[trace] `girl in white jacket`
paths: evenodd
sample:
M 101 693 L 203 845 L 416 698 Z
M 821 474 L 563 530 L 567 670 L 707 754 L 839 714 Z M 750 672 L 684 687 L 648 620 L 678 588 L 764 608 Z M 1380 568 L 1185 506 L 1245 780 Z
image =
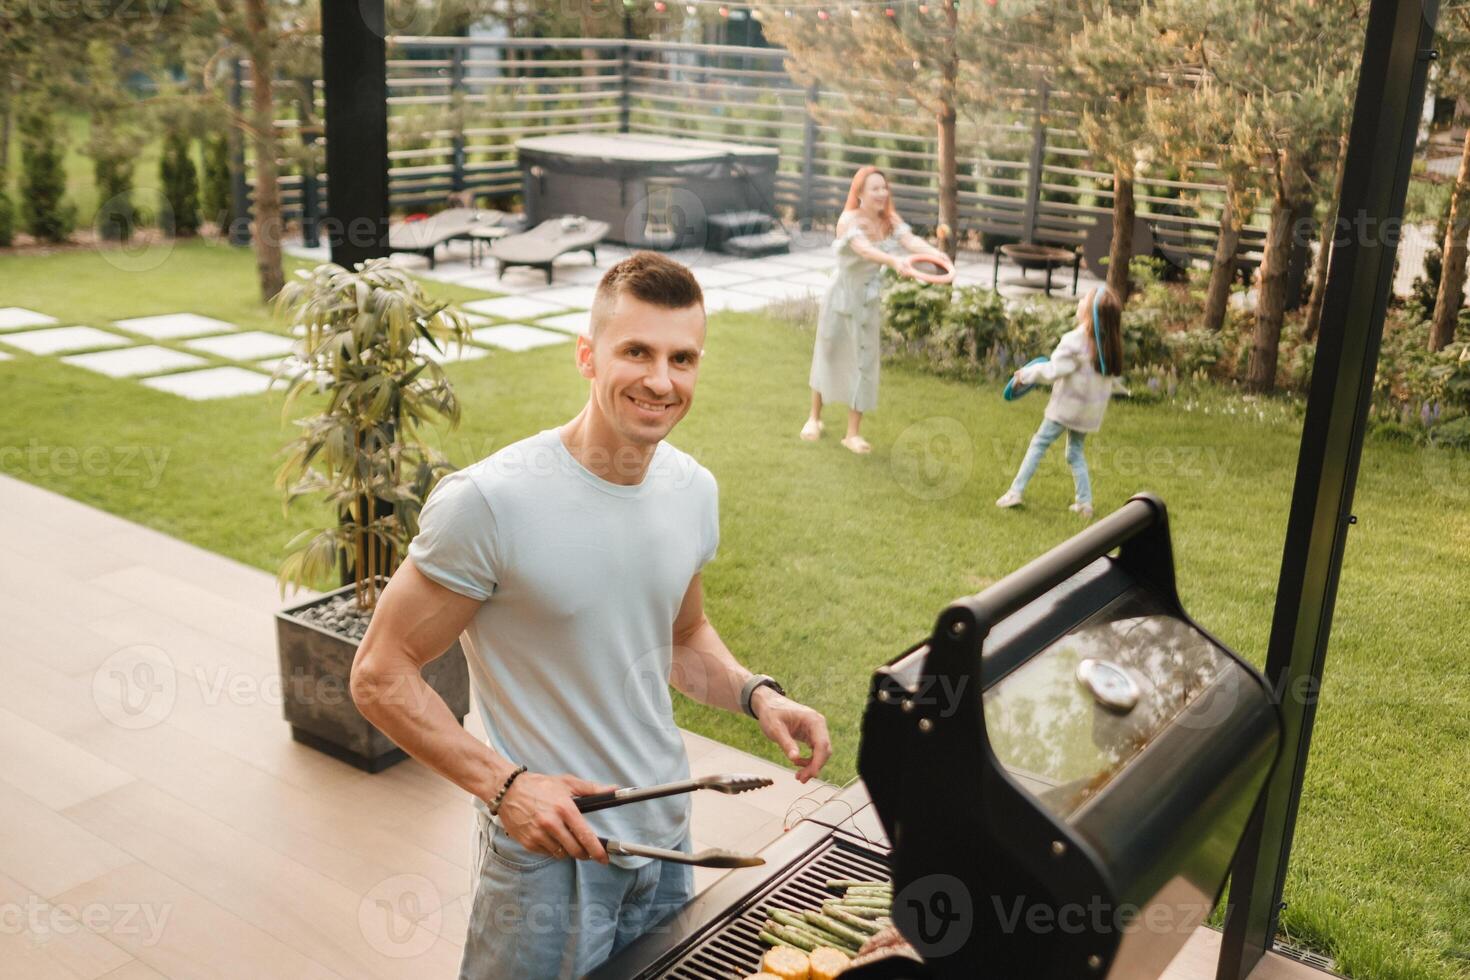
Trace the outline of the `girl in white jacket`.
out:
M 1066 431 L 1067 437 L 1066 458 L 1074 476 L 1075 500 L 1069 509 L 1089 519 L 1093 512 L 1090 479 L 1083 450 L 1085 435 L 1099 430 L 1112 389 L 1112 378 L 1122 373 L 1121 302 L 1106 286 L 1100 286 L 1081 297 L 1076 314 L 1077 327 L 1064 335 L 1047 362 L 1018 370 L 1014 375 L 1016 384 L 1051 384 L 1052 392 L 1043 421 L 1031 443 L 1010 489 L 995 502 L 1001 509 L 1021 506 L 1025 489 L 1049 447 Z

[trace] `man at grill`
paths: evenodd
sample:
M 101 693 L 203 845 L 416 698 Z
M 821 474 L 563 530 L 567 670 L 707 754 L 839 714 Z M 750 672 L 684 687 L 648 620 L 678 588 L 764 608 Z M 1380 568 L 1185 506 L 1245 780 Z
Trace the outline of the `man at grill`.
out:
M 686 779 L 689 763 L 673 717 L 669 683 L 702 703 L 751 714 L 807 781 L 818 774 L 831 752 L 824 717 L 787 697 L 775 681 L 742 668 L 704 615 L 700 570 L 715 554 L 718 538 L 717 489 L 711 473 L 663 440 L 691 407 L 706 332 L 701 289 L 686 267 L 655 253 L 640 252 L 610 269 L 597 288 L 588 335 L 577 340 L 576 362 L 590 389 L 586 405 L 573 420 L 513 444 L 442 480 L 427 503 L 407 559 L 386 588 L 353 665 L 352 694 L 363 714 L 409 753 L 473 795 L 479 830 L 475 891 L 461 971 L 463 980 L 581 976 L 692 897 L 692 871 L 684 865 L 607 853 L 599 837 L 690 851 L 688 796 L 672 796 L 582 815 L 573 798 L 621 787 Z M 461 635 L 488 746 L 464 730 L 418 671 Z

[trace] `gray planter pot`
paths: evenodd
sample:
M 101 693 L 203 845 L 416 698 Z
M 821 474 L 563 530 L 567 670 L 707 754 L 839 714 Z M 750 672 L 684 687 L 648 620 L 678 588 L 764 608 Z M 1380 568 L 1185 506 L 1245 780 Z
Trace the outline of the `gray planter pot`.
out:
M 291 725 L 293 739 L 369 772 L 378 772 L 406 758 L 406 753 L 360 714 L 350 695 L 350 670 L 359 642 L 300 618 L 299 613 L 352 590 L 352 585 L 276 613 L 279 663 L 282 680 L 285 718 Z M 461 724 L 469 709 L 469 681 L 465 656 L 457 639 L 445 653 L 422 669 L 422 676 L 443 698 Z

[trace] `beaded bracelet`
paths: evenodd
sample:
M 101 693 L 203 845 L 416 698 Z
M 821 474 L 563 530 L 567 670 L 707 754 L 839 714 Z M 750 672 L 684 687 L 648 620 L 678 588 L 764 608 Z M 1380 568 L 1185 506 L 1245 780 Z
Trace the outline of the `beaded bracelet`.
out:
M 501 787 L 494 800 L 489 806 L 489 811 L 492 816 L 498 815 L 498 811 L 505 796 L 513 783 L 519 775 L 527 771 L 527 767 L 523 765 L 517 767 L 513 773 L 509 776 Z

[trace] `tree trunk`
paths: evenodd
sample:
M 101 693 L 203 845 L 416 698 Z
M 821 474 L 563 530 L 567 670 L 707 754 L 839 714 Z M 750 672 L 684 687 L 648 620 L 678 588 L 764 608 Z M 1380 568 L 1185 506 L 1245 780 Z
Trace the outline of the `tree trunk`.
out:
M 1308 306 L 1303 334 L 1306 339 L 1314 340 L 1318 334 L 1325 297 L 1325 287 L 1331 252 L 1336 235 L 1337 207 L 1341 199 L 1345 169 L 1346 136 L 1340 138 L 1337 172 L 1330 209 L 1325 219 L 1319 236 L 1318 249 L 1314 264 L 1312 293 Z
M 1273 199 L 1264 254 L 1259 276 L 1256 320 L 1246 382 L 1248 389 L 1259 392 L 1270 392 L 1275 386 L 1280 335 L 1284 318 L 1288 267 L 1291 249 L 1291 228 L 1294 209 L 1291 201 L 1279 194 Z
M 247 43 L 251 59 L 251 121 L 256 162 L 253 201 L 253 237 L 262 300 L 269 303 L 283 286 L 282 241 L 284 230 L 278 181 L 277 146 L 274 129 L 273 52 L 268 0 L 245 0 L 246 20 L 250 33 Z
M 1234 279 L 1238 266 L 1237 253 L 1241 231 L 1237 223 L 1233 205 L 1227 189 L 1226 203 L 1220 219 L 1220 231 L 1212 263 L 1204 311 L 1204 327 L 1217 332 L 1222 328 Z
M 1134 184 L 1131 171 L 1127 173 L 1115 164 L 1114 174 L 1113 225 L 1107 280 L 1107 286 L 1125 305 L 1128 299 L 1129 285 L 1129 265 L 1133 252 L 1133 230 L 1135 219 Z
M 958 212 L 956 146 L 956 118 L 958 63 L 955 35 L 958 14 L 953 0 L 945 0 L 944 8 L 947 26 L 944 42 L 941 72 L 940 109 L 937 119 L 937 135 L 939 222 L 944 230 L 939 236 L 941 249 L 953 260 L 957 253 Z
M 1466 133 L 1459 170 L 1452 194 L 1450 215 L 1442 248 L 1441 276 L 1432 319 L 1429 344 L 1430 351 L 1439 351 L 1454 340 L 1459 310 L 1463 307 L 1467 256 L 1467 234 L 1470 230 L 1470 131 Z

